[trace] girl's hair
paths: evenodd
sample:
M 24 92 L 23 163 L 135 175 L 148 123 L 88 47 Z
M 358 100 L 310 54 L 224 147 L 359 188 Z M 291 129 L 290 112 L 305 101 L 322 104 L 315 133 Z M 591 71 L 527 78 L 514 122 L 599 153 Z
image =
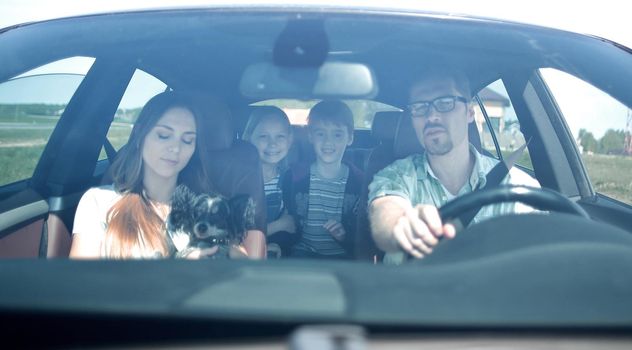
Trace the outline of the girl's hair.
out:
M 250 115 L 242 136 L 242 140 L 250 142 L 253 133 L 255 129 L 262 121 L 275 119 L 279 121 L 287 128 L 288 136 L 291 136 L 292 132 L 291 124 L 288 117 L 284 111 L 277 107 L 271 106 L 257 106 Z M 279 169 L 281 173 L 288 168 L 288 155 L 278 164 Z
M 170 109 L 178 107 L 188 109 L 195 117 L 197 134 L 195 150 L 190 160 L 183 170 L 178 174 L 178 183 L 185 183 L 195 191 L 204 192 L 208 190 L 209 186 L 205 170 L 201 161 L 206 158 L 206 148 L 203 144 L 205 125 L 201 112 L 192 98 L 172 91 L 168 91 L 157 95 L 150 99 L 140 113 L 135 123 L 127 144 L 121 151 L 112 165 L 113 188 L 124 196 L 109 209 L 106 218 L 107 227 L 106 236 L 106 241 L 108 245 L 107 256 L 115 258 L 131 257 L 133 247 L 143 245 L 165 255 L 168 254 L 168 244 L 164 230 L 165 223 L 158 215 L 147 197 L 143 194 L 143 171 L 142 148 L 145 138 L 164 114 Z
M 286 126 L 288 130 L 288 134 L 291 133 L 291 125 L 288 117 L 284 111 L 279 108 L 272 106 L 257 106 L 250 115 L 242 136 L 242 139 L 249 142 L 251 138 L 255 128 L 265 119 L 276 119 L 282 122 Z

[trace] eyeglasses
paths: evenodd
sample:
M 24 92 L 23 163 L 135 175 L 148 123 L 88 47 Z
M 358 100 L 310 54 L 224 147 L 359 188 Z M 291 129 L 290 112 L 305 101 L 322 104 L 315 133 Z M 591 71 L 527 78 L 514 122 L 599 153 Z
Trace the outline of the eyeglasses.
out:
M 444 113 L 452 111 L 455 108 L 456 100 L 465 103 L 469 102 L 466 98 L 459 96 L 443 96 L 432 100 L 433 101 L 424 101 L 414 102 L 408 105 L 407 104 L 407 108 L 413 118 L 427 118 L 430 114 L 432 105 L 437 112 Z

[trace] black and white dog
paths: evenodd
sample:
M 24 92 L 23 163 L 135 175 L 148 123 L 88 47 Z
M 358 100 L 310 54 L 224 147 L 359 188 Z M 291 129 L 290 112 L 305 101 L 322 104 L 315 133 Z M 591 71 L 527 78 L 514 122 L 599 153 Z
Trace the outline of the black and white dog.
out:
M 217 193 L 196 194 L 184 185 L 179 185 L 172 196 L 171 211 L 167 220 L 167 232 L 173 243 L 172 252 L 174 257 L 184 257 L 194 249 L 198 248 L 202 249 L 218 246 L 220 250 L 210 258 L 227 258 L 231 245 L 241 243 L 247 230 L 254 227 L 254 201 L 247 195 L 239 195 L 229 199 Z

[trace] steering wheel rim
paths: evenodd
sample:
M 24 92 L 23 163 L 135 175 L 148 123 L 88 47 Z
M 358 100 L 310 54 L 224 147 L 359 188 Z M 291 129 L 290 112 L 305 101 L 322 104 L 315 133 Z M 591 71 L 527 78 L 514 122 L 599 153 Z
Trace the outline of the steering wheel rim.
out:
M 473 217 L 472 213 L 487 205 L 505 202 L 520 202 L 536 209 L 554 212 L 548 215 L 502 215 L 465 228 L 452 240 L 445 240 L 434 248 L 433 254 L 414 262 L 426 265 L 461 261 L 490 256 L 508 251 L 540 246 L 546 244 L 574 242 L 578 239 L 582 241 L 600 240 L 601 236 L 593 234 L 594 226 L 604 232 L 603 224 L 592 221 L 584 209 L 561 194 L 549 189 L 506 185 L 487 189 L 481 189 L 459 197 L 440 208 L 439 213 L 444 222 L 456 223 L 457 229 L 461 229 L 459 221 L 464 217 Z M 550 228 L 557 226 L 571 228 L 557 233 L 550 232 Z M 632 242 L 627 233 L 617 235 Z M 578 231 L 583 235 L 579 238 L 575 237 Z M 576 220 L 578 216 L 586 220 Z
M 576 203 L 559 193 L 549 189 L 524 186 L 505 185 L 487 189 L 477 190 L 456 198 L 443 206 L 439 210 L 439 214 L 444 222 L 452 221 L 456 219 L 460 219 L 473 210 L 477 211 L 484 206 L 506 202 L 519 202 L 530 206 L 538 210 L 559 212 L 573 214 L 590 220 L 590 218 L 586 211 Z

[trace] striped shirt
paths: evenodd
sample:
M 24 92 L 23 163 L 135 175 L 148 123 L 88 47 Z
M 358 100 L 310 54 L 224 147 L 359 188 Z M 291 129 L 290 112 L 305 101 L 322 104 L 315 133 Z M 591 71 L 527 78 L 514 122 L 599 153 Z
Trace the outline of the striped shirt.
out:
M 281 189 L 279 185 L 279 180 L 280 176 L 278 175 L 269 181 L 264 184 L 264 188 L 267 211 L 267 222 L 269 223 L 278 219 L 283 211 L 284 207 L 283 198 Z
M 440 207 L 451 199 L 485 186 L 487 173 L 500 161 L 493 158 L 482 155 L 470 144 L 470 151 L 475 157 L 475 164 L 469 179 L 456 195 L 452 195 L 441 183 L 436 177 L 428 163 L 425 153 L 412 155 L 394 162 L 377 173 L 369 186 L 369 203 L 376 198 L 389 195 L 402 197 L 411 202 L 412 206 L 420 204 L 429 204 Z M 472 221 L 474 223 L 504 214 L 528 212 L 533 210 L 529 207 L 518 203 L 501 203 L 483 207 Z M 524 185 L 534 187 L 540 187 L 539 183 L 529 175 L 514 166 L 503 180 L 501 184 Z M 403 253 L 386 253 L 385 262 L 398 263 L 403 261 Z
M 344 255 L 345 251 L 340 244 L 323 226 L 330 219 L 341 222 L 346 182 L 349 174 L 349 168 L 343 164 L 341 176 L 335 179 L 326 179 L 319 176 L 313 165 L 310 169 L 310 180 L 307 218 L 303 227 L 301 241 L 293 248 L 299 250 L 306 250 L 315 253 L 328 256 L 339 255 Z

